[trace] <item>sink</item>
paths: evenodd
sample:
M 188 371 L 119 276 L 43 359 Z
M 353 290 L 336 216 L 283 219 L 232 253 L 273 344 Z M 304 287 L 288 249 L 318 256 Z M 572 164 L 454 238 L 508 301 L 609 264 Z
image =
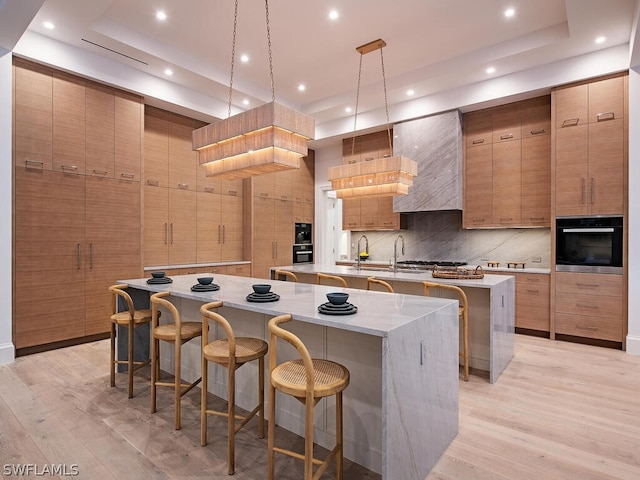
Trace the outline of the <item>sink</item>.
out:
M 391 273 L 395 273 L 393 269 L 394 268 L 374 267 L 364 266 L 366 267 L 360 267 L 360 270 L 356 267 L 349 267 L 349 270 L 358 271 L 358 270 L 363 271 L 374 271 Z M 426 270 L 416 269 L 402 268 L 398 268 L 398 273 L 414 273 L 418 274 L 422 273 L 425 274 L 429 272 Z

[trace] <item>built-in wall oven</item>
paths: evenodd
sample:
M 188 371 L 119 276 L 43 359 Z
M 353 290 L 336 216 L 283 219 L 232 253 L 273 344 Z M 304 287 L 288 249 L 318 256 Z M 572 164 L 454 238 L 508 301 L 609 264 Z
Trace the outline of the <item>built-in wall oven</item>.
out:
M 309 263 L 313 263 L 313 246 L 310 244 L 305 244 L 301 245 L 293 245 L 293 264 Z
M 623 270 L 623 217 L 592 217 L 558 218 L 556 222 L 556 271 L 622 274 Z
M 295 222 L 294 227 L 293 264 L 308 263 L 313 263 L 313 247 L 312 243 L 313 239 L 312 230 L 312 223 L 305 223 Z

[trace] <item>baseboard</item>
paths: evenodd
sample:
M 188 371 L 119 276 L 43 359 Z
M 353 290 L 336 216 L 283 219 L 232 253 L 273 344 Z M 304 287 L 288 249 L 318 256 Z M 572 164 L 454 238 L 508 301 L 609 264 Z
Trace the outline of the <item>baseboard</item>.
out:
M 640 355 L 640 336 L 627 335 L 626 340 L 626 352 L 633 355 Z
M 0 344 L 0 365 L 13 362 L 15 359 L 15 349 L 13 343 L 6 343 L 4 344 Z

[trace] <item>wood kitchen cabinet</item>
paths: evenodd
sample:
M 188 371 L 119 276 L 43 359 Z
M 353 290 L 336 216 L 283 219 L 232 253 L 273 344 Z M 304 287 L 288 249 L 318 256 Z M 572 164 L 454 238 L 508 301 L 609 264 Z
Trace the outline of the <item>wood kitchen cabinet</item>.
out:
M 396 230 L 406 228 L 403 215 L 393 211 L 393 197 L 379 197 L 381 198 L 363 199 L 342 199 L 343 217 L 343 230 L 364 231 Z
M 53 71 L 53 170 L 67 173 L 84 174 L 86 165 L 85 146 L 85 131 L 88 126 L 85 116 L 85 80 L 57 71 Z
M 623 300 L 623 275 L 596 274 L 556 272 L 555 291 L 555 333 L 560 334 L 619 342 L 623 342 L 624 308 L 626 304 Z
M 626 76 L 618 76 L 585 84 L 561 88 L 554 90 L 556 140 L 555 145 L 555 210 L 557 216 L 624 214 L 624 177 L 626 157 L 625 145 L 627 136 L 625 117 Z
M 233 195 L 224 195 L 206 192 L 197 192 L 197 224 L 196 228 L 197 232 L 197 263 L 237 260 L 243 258 L 243 202 L 241 196 Z
M 551 223 L 551 137 L 550 133 L 551 115 L 550 96 L 545 96 L 470 113 L 464 115 L 465 158 L 463 228 L 549 227 Z

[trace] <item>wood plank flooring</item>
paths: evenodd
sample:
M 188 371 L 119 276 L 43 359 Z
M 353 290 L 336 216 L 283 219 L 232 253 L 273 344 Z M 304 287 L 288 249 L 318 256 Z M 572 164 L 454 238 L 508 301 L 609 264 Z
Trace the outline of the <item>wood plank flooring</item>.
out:
M 640 357 L 613 350 L 517 335 L 515 357 L 496 384 L 491 385 L 483 378 L 472 376 L 470 382 L 460 382 L 460 432 L 427 478 L 431 480 L 579 479 L 584 480 L 640 479 Z M 117 388 L 109 388 L 107 340 L 17 358 L 14 363 L 0 366 L 0 477 L 9 478 L 5 464 L 78 465 L 78 478 L 125 479 L 227 478 L 225 420 L 209 417 L 209 445 L 199 446 L 199 389 L 195 389 L 183 399 L 183 429 L 174 432 L 172 395 L 166 388 L 159 391 L 157 414 L 149 414 L 149 370 L 137 373 L 134 399 L 126 399 L 126 375 L 118 373 Z M 255 419 L 237 436 L 236 480 L 258 480 L 266 477 L 266 439 L 256 439 Z M 301 462 L 276 456 L 276 477 L 280 480 L 299 479 L 302 475 Z M 349 461 L 345 462 L 345 480 L 380 479 L 377 475 Z M 285 445 L 302 449 L 302 439 L 279 428 L 276 439 Z M 223 401 L 211 395 L 213 406 L 223 407 Z M 332 469 L 322 478 L 335 478 Z

